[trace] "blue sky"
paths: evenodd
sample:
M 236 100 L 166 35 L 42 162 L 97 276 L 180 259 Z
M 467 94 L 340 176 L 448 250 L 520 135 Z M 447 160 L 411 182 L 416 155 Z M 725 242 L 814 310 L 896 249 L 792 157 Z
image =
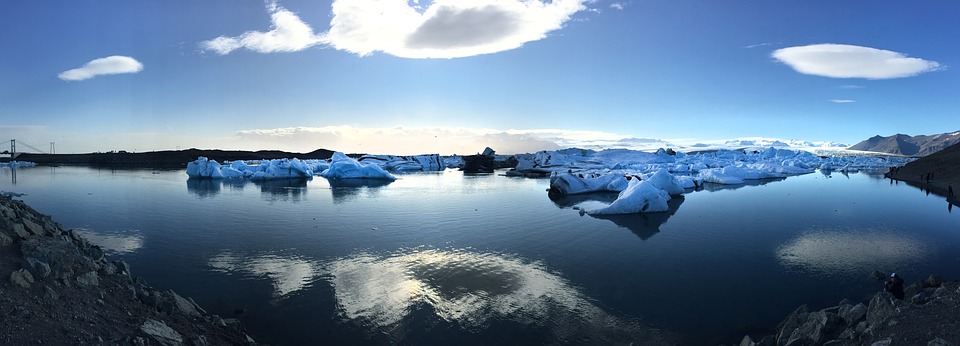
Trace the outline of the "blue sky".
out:
M 413 1 L 395 0 L 277 1 L 14 1 L 4 1 L 0 15 L 0 141 L 14 138 L 45 150 L 54 141 L 58 152 L 197 148 L 311 150 L 318 148 L 371 153 L 474 153 L 489 145 L 501 152 L 528 151 L 632 138 L 659 139 L 675 145 L 755 136 L 853 144 L 874 135 L 943 133 L 958 130 L 960 45 L 955 42 L 960 29 L 960 5 L 950 1 L 679 1 L 485 0 Z

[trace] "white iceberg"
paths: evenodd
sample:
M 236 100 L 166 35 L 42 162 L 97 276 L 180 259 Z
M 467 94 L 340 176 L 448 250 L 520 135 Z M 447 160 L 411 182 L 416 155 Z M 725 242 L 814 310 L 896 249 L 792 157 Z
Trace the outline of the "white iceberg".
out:
M 667 169 L 662 168 L 655 173 L 647 177 L 643 178 L 655 187 L 665 191 L 671 195 L 679 195 L 684 193 L 684 188 L 673 175 L 669 173 Z
M 397 178 L 376 164 L 372 163 L 361 163 L 354 159 L 347 156 L 341 152 L 335 152 L 331 159 L 330 166 L 319 175 L 328 179 L 370 179 L 394 181 Z
M 263 180 L 297 178 L 311 179 L 314 174 L 314 168 L 326 168 L 326 161 L 320 160 L 279 159 L 255 161 L 233 161 L 227 166 L 223 166 L 215 160 L 210 160 L 205 157 L 200 157 L 187 165 L 187 175 L 192 178 L 237 179 Z
M 365 155 L 358 159 L 359 163 L 374 164 L 388 171 L 395 172 L 434 171 L 441 171 L 447 168 L 448 164 L 445 159 L 438 154 L 432 154 L 428 155 L 399 156 L 393 155 Z
M 550 181 L 550 189 L 551 193 L 562 195 L 580 194 L 585 193 L 607 191 L 618 192 L 622 191 L 627 187 L 628 183 L 625 177 L 621 174 L 590 175 L 563 173 L 551 176 Z
M 649 181 L 642 181 L 638 179 L 630 180 L 626 189 L 620 192 L 617 199 L 608 206 L 588 211 L 585 212 L 593 215 L 616 214 L 626 214 L 652 212 L 664 212 L 669 210 L 668 202 L 671 198 L 667 191 L 659 188 Z
M 196 178 L 209 178 L 220 179 L 225 178 L 221 170 L 222 165 L 215 160 L 210 160 L 205 157 L 198 157 L 198 159 L 187 164 L 187 168 L 186 172 L 189 177 Z

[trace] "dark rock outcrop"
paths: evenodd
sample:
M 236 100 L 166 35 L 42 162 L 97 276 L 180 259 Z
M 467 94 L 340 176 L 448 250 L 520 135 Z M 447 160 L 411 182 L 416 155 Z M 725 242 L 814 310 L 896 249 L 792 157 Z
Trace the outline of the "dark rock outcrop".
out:
M 464 163 L 460 170 L 466 173 L 493 173 L 496 168 L 498 168 L 495 160 L 496 158 L 495 151 L 487 146 L 483 152 L 483 153 L 476 155 L 463 156 Z
M 944 282 L 937 276 L 932 276 L 926 281 L 914 284 L 909 287 L 919 298 L 906 301 L 896 299 L 888 292 L 877 292 L 866 306 L 862 303 L 852 304 L 845 300 L 836 306 L 810 312 L 805 304 L 790 314 L 778 325 L 774 334 L 763 336 L 746 336 L 741 340 L 740 346 L 775 345 L 779 346 L 812 345 L 960 345 L 960 282 Z M 924 287 L 934 283 L 939 283 L 938 287 Z
M 0 282 L 0 312 L 3 316 L 0 326 L 0 345 L 50 344 L 137 345 L 244 345 L 256 343 L 236 324 L 229 326 L 218 315 L 211 316 L 190 298 L 185 298 L 170 290 L 162 291 L 148 285 L 141 279 L 133 279 L 128 263 L 121 261 L 108 261 L 100 247 L 93 245 L 73 231 L 66 231 L 49 217 L 38 213 L 22 202 L 0 195 L 0 276 L 7 280 Z

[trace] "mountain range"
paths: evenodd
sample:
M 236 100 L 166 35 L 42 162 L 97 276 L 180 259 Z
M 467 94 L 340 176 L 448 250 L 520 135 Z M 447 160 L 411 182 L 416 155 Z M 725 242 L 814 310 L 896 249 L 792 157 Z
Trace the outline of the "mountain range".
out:
M 850 147 L 847 149 L 854 150 L 878 152 L 911 156 L 925 156 L 936 152 L 960 142 L 960 131 L 939 134 L 933 135 L 923 135 L 913 136 L 902 134 L 898 134 L 886 137 L 877 135 Z

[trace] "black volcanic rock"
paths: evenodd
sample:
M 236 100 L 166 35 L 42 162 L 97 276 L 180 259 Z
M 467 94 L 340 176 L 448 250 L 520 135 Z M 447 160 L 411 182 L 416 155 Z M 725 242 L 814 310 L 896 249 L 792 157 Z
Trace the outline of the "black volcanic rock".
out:
M 913 136 L 902 134 L 898 134 L 886 137 L 877 135 L 848 148 L 854 150 L 868 151 L 913 156 L 925 156 L 936 152 L 960 142 L 960 131 L 933 135 L 925 135 Z

